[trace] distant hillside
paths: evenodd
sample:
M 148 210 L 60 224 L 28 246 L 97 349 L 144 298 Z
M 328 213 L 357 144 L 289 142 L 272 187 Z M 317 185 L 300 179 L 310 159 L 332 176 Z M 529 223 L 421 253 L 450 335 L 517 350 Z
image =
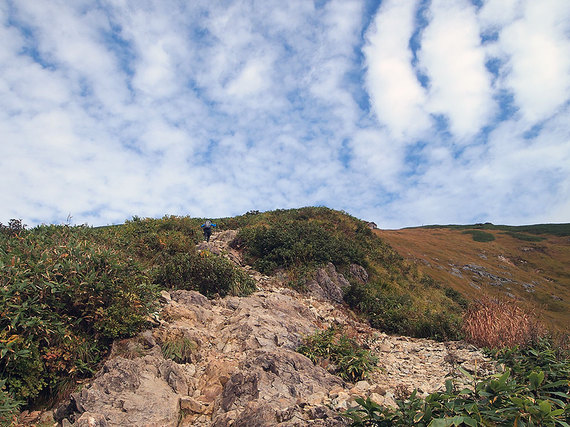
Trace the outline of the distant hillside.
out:
M 544 224 L 539 224 L 518 226 L 498 225 L 490 223 L 478 223 L 480 224 L 464 225 L 431 225 L 419 227 L 409 227 L 409 229 L 421 228 L 434 229 L 446 228 L 460 230 L 488 230 L 505 231 L 518 234 L 522 233 L 526 233 L 538 235 L 542 234 L 562 237 L 566 236 L 570 236 L 570 223 Z M 521 240 L 525 240 L 524 236 Z
M 470 225 L 438 225 L 398 230 L 375 230 L 376 234 L 387 242 L 403 256 L 416 265 L 419 271 L 432 277 L 442 285 L 449 285 L 469 300 L 477 299 L 484 294 L 517 300 L 523 305 L 536 311 L 541 320 L 554 329 L 569 333 L 570 317 L 570 224 L 543 224 L 523 226 L 508 226 L 488 224 Z

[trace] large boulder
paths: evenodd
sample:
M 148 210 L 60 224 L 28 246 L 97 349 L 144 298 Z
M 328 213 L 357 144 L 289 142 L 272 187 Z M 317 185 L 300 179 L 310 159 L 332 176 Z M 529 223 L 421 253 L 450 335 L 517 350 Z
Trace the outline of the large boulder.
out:
M 180 396 L 187 396 L 189 392 L 188 382 L 184 371 L 178 364 L 155 355 L 149 355 L 132 360 L 119 357 L 108 360 L 91 385 L 72 395 L 78 411 L 83 414 L 104 414 L 109 426 L 141 425 L 148 426 L 177 426 L 179 418 L 179 402 Z M 92 418 L 101 426 L 105 425 L 100 418 L 82 415 L 78 420 L 83 419 L 83 424 Z
M 311 295 L 319 299 L 331 301 L 337 303 L 342 303 L 344 293 L 350 286 L 350 284 L 342 274 L 337 272 L 335 266 L 329 262 L 326 266 L 317 270 L 315 279 L 308 282 L 306 286 Z

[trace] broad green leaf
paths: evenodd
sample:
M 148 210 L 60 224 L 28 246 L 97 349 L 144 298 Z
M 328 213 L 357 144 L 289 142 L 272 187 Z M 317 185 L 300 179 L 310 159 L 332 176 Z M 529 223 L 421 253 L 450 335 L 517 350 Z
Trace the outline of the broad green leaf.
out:
M 474 381 L 474 377 L 468 372 L 463 368 L 462 367 L 458 367 L 458 370 L 464 375 L 471 381 Z
M 542 389 L 546 389 L 553 388 L 570 384 L 570 381 L 568 380 L 560 380 L 555 382 L 546 384 L 543 387 L 542 385 Z
M 504 384 L 508 378 L 510 374 L 510 370 L 508 367 L 503 374 L 498 378 L 499 383 Z
M 449 427 L 450 425 L 448 421 L 444 419 L 438 418 L 440 419 L 433 419 L 428 425 L 428 427 Z
M 467 425 L 472 427 L 476 427 L 478 426 L 478 422 L 474 419 L 470 417 L 462 417 L 463 419 L 463 423 Z
M 539 407 L 541 412 L 547 414 L 551 412 L 551 405 L 548 401 L 544 401 L 544 400 L 539 402 Z

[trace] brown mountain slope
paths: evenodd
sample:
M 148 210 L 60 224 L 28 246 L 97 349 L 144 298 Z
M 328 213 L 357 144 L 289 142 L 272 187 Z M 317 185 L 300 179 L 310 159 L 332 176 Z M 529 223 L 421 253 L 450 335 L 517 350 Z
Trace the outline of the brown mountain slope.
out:
M 448 286 L 458 291 L 470 301 L 484 294 L 517 299 L 522 305 L 534 309 L 542 321 L 549 327 L 562 332 L 570 333 L 570 237 L 564 236 L 540 235 L 544 239 L 538 242 L 524 241 L 502 231 L 485 229 L 485 233 L 493 234 L 496 240 L 485 242 L 474 241 L 473 236 L 457 229 L 441 228 L 413 228 L 398 230 L 375 230 L 377 234 L 395 248 L 401 255 L 415 263 L 420 271 L 428 274 L 443 286 Z

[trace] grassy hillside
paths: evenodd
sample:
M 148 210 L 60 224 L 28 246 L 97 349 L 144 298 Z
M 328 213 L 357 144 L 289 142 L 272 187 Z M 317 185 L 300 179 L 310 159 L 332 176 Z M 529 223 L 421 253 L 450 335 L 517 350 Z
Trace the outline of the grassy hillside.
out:
M 471 226 L 434 226 L 396 230 L 376 230 L 376 234 L 387 242 L 409 261 L 414 263 L 420 271 L 431 276 L 439 283 L 449 285 L 469 300 L 477 299 L 483 294 L 517 300 L 524 306 L 536 311 L 541 320 L 554 329 L 568 333 L 570 322 L 570 224 L 553 224 L 516 227 L 483 224 Z
M 351 282 L 351 287 L 345 299 L 348 304 L 369 319 L 372 325 L 388 332 L 441 339 L 457 338 L 459 334 L 460 314 L 466 302 L 459 295 L 447 292 L 444 287 L 434 287 L 432 279 L 418 272 L 413 263 L 407 262 L 393 249 L 369 229 L 367 223 L 345 213 L 325 208 L 304 208 L 251 214 L 218 221 L 222 226 L 241 229 L 235 245 L 244 250 L 247 258 L 255 267 L 267 273 L 279 272 L 289 277 L 291 285 L 302 290 L 304 283 L 311 279 L 316 267 L 332 262 Z M 366 268 L 370 278 L 366 285 L 354 280 L 348 272 L 351 264 L 357 264 Z
M 0 414 L 20 405 L 34 404 L 75 389 L 76 384 L 96 370 L 114 339 L 131 336 L 150 324 L 160 289 L 169 288 L 197 290 L 207 296 L 246 295 L 254 290 L 254 283 L 245 273 L 224 258 L 195 250 L 202 238 L 200 228 L 203 218 L 167 216 L 161 219 L 134 218 L 121 225 L 93 228 L 82 226 L 41 226 L 26 230 L 17 220 L 0 228 Z M 277 275 L 302 293 L 319 268 L 331 262 L 351 282 L 344 301 L 375 327 L 387 332 L 445 340 L 461 337 L 461 317 L 468 304 L 467 298 L 475 298 L 483 291 L 509 293 L 531 304 L 540 304 L 547 319 L 559 329 L 570 323 L 568 300 L 570 254 L 567 235 L 558 229 L 558 236 L 529 234 L 529 230 L 483 229 L 415 229 L 396 231 L 371 231 L 365 222 L 345 213 L 320 207 L 249 213 L 237 217 L 214 219 L 219 230 L 240 229 L 231 246 L 241 251 L 246 262 L 267 274 Z M 366 269 L 369 279 L 364 283 L 350 273 L 353 263 Z M 499 279 L 500 286 L 487 285 L 485 273 Z

